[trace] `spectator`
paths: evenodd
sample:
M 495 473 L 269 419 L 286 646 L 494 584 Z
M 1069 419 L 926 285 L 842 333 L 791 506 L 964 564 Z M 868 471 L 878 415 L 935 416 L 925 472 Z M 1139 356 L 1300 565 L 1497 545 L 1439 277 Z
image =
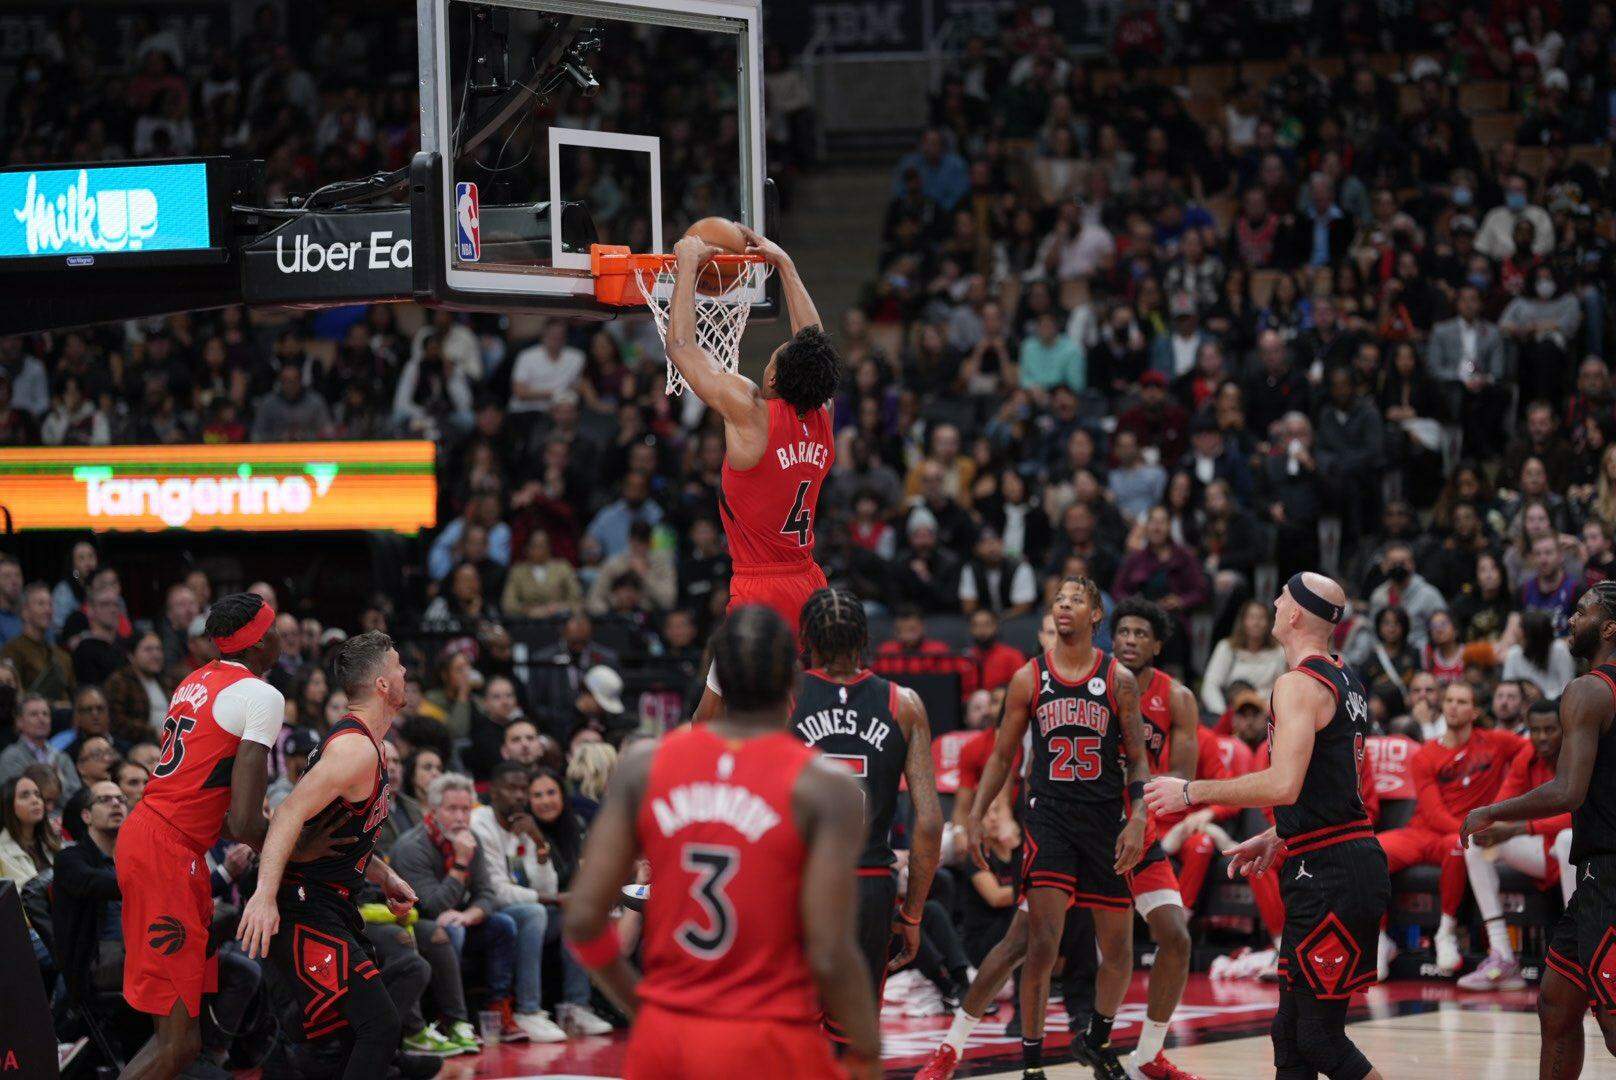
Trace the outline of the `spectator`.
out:
M 1554 249 L 1554 227 L 1547 211 L 1529 202 L 1529 182 L 1525 175 L 1516 173 L 1503 178 L 1503 204 L 1492 208 L 1482 220 L 1475 244 L 1476 250 L 1491 259 L 1502 260 L 1516 254 L 1515 230 L 1517 223 L 1524 221 L 1531 226 L 1530 251 L 1537 256 L 1546 255 Z
M 1313 454 L 1313 429 L 1306 416 L 1293 411 L 1282 418 L 1277 429 L 1280 437 L 1263 460 L 1258 485 L 1258 499 L 1276 530 L 1275 562 L 1281 577 L 1318 564 L 1318 523 L 1324 507 L 1325 491 Z
M 569 889 L 582 853 L 584 829 L 581 821 L 573 809 L 561 776 L 547 767 L 541 767 L 534 775 L 528 789 L 530 810 L 549 846 L 557 877 L 558 888 L 564 893 Z
M 194 591 L 186 584 L 174 584 L 166 592 L 164 615 L 158 629 L 163 645 L 163 655 L 165 667 L 173 666 L 184 658 L 189 647 L 191 625 L 202 613 L 202 606 Z
M 537 727 L 532 721 L 524 718 L 517 718 L 509 721 L 504 728 L 500 749 L 502 760 L 516 763 L 528 768 L 534 767 L 543 755 L 544 743 Z
M 256 402 L 251 437 L 253 442 L 296 442 L 320 440 L 329 437 L 333 419 L 326 401 L 317 391 L 304 386 L 302 366 L 294 363 L 284 363 L 281 367 L 276 380 L 276 389 Z
M 1166 474 L 1163 468 L 1146 460 L 1141 451 L 1138 437 L 1131 430 L 1119 430 L 1113 441 L 1113 463 L 1109 472 L 1108 485 L 1119 512 L 1130 522 L 1140 521 L 1150 509 L 1160 503 L 1166 489 Z
M 1568 632 L 1570 616 L 1583 589 L 1581 581 L 1567 573 L 1564 556 L 1557 536 L 1542 536 L 1533 541 L 1531 548 L 1531 573 L 1522 587 L 1520 610 L 1524 612 L 1540 611 L 1549 615 L 1555 634 L 1563 636 Z
M 1535 457 L 1546 469 L 1548 484 L 1556 491 L 1563 491 L 1568 484 L 1575 455 L 1574 449 L 1560 432 L 1555 406 L 1548 400 L 1532 400 L 1527 406 L 1525 431 L 1508 443 L 1504 453 L 1502 469 L 1505 476 L 1519 476 L 1527 460 Z
M 134 761 L 120 760 L 113 769 L 111 774 L 112 778 L 124 795 L 131 809 L 138 803 L 143 796 L 145 787 L 151 776 L 151 771 L 147 766 Z
M 15 709 L 15 725 L 17 740 L 0 751 L 0 783 L 15 778 L 31 765 L 40 764 L 54 769 L 59 781 L 62 795 L 69 798 L 82 784 L 72 757 L 50 744 L 51 704 L 38 694 L 25 692 L 19 696 Z
M 156 632 L 147 632 L 137 637 L 127 663 L 106 680 L 104 688 L 110 714 L 111 731 L 115 738 L 127 744 L 161 735 L 175 683 L 166 677 L 162 641 Z
M 1030 565 L 1023 560 L 1006 558 L 1003 541 L 997 532 L 989 526 L 983 526 L 979 533 L 972 560 L 966 564 L 960 576 L 959 601 L 961 609 L 968 615 L 979 610 L 988 610 L 1001 617 L 1011 618 L 1030 613 L 1038 596 L 1037 583 Z
M 1517 350 L 1517 362 L 1524 393 L 1558 399 L 1562 396 L 1573 367 L 1572 350 L 1580 344 L 1577 334 L 1582 320 L 1582 308 L 1576 296 L 1562 287 L 1552 267 L 1545 264 L 1536 267 L 1523 293 L 1511 300 L 1499 318 L 1499 328 L 1504 337 L 1514 342 Z
M 120 894 L 114 862 L 117 839 L 128 810 L 125 796 L 109 778 L 83 788 L 69 799 L 63 813 L 65 831 L 76 842 L 60 850 L 55 862 L 52 895 L 52 921 L 60 968 L 66 981 L 70 999 L 90 991 L 117 991 L 122 985 L 124 948 L 120 912 Z
M 20 562 L 9 556 L 0 556 L 0 649 L 21 633 L 22 627 L 20 612 L 22 603 L 24 582 Z
M 1262 332 L 1257 339 L 1259 370 L 1246 384 L 1243 394 L 1250 428 L 1259 442 L 1266 440 L 1273 425 L 1290 412 L 1307 413 L 1310 409 L 1311 390 L 1306 374 L 1293 368 L 1288 346 L 1279 331 L 1270 329 Z
M 100 586 L 91 595 L 87 603 L 88 629 L 78 639 L 72 653 L 75 681 L 82 685 L 101 686 L 127 662 L 119 640 L 119 629 L 123 621 L 123 604 L 116 587 Z
M 641 519 L 630 524 L 628 547 L 619 554 L 606 559 L 602 564 L 589 593 L 588 606 L 594 615 L 604 614 L 608 606 L 608 597 L 620 579 L 631 574 L 637 578 L 651 607 L 660 610 L 671 608 L 677 599 L 677 575 L 671 552 L 654 548 L 652 526 Z
M 1419 651 L 1428 644 L 1427 622 L 1433 613 L 1447 610 L 1447 603 L 1444 597 L 1416 571 L 1413 549 L 1400 541 L 1388 546 L 1382 553 L 1381 568 L 1386 580 L 1369 595 L 1370 608 L 1376 612 L 1388 607 L 1396 607 L 1405 613 L 1413 627 L 1408 636 L 1410 646 Z
M 585 673 L 596 666 L 615 668 L 619 662 L 615 651 L 595 641 L 593 620 L 584 611 L 575 611 L 563 626 L 561 639 L 557 644 L 539 652 L 531 661 L 532 679 L 529 700 L 535 709 L 553 709 L 570 708 L 581 690 Z
M 0 783 L 0 879 L 11 880 L 19 889 L 39 874 L 51 869 L 61 846 L 56 829 L 46 818 L 45 804 L 36 782 L 20 774 Z
M 1065 386 L 1075 391 L 1082 391 L 1087 385 L 1086 358 L 1081 344 L 1059 331 L 1054 312 L 1045 312 L 1034 322 L 1034 332 L 1022 340 L 1018 358 L 1020 386 L 1041 395 L 1057 386 Z
M 959 559 L 951 552 L 938 544 L 938 521 L 926 506 L 920 506 L 909 513 L 906 526 L 908 545 L 899 555 L 894 592 L 901 601 L 932 612 L 952 611 L 958 605 L 959 589 L 958 582 L 962 569 Z
M 1558 699 L 1575 675 L 1575 665 L 1565 640 L 1555 637 L 1553 616 L 1547 611 L 1525 611 L 1521 617 L 1521 642 L 1509 646 L 1505 656 L 1502 672 L 1502 679 L 1530 682 L 1547 699 Z
M 465 546 L 468 534 L 476 527 L 483 528 L 486 538 L 486 557 L 499 567 L 508 567 L 511 560 L 511 531 L 509 525 L 500 520 L 500 500 L 495 494 L 479 494 L 468 500 L 461 515 L 450 522 L 441 530 L 431 547 L 427 562 L 428 571 L 434 581 L 441 581 L 449 575 L 457 563 L 467 557 Z
M 582 592 L 571 564 L 554 556 L 548 531 L 539 529 L 529 533 L 522 561 L 515 564 L 507 576 L 501 606 L 508 618 L 538 619 L 567 614 L 582 602 Z
M 87 600 L 92 579 L 99 568 L 99 554 L 94 544 L 87 540 L 81 540 L 73 543 L 67 573 L 51 591 L 52 608 L 51 631 L 53 635 L 60 635 L 70 616 L 76 611 L 80 611 Z
M 1173 292 L 1170 308 L 1172 319 L 1172 333 L 1157 338 L 1151 349 L 1151 369 L 1166 379 L 1162 386 L 1188 375 L 1196 368 L 1202 347 L 1214 342 L 1200 327 L 1198 300 L 1189 292 Z
M 971 644 L 965 652 L 965 659 L 975 668 L 976 676 L 972 685 L 974 690 L 994 690 L 1006 685 L 1027 659 L 1020 650 L 999 639 L 1000 619 L 994 611 L 984 607 L 971 614 L 969 624 Z
M 1167 394 L 1167 378 L 1155 370 L 1144 373 L 1139 379 L 1140 389 L 1138 402 L 1118 418 L 1118 434 L 1129 433 L 1134 435 L 1140 446 L 1154 452 L 1156 463 L 1177 461 L 1185 453 L 1189 419 L 1187 412 Z
M 72 752 L 77 770 L 85 785 L 112 778 L 114 769 L 120 759 L 116 750 L 108 737 L 103 735 L 86 735 L 72 743 Z
M 1179 633 L 1169 637 L 1163 648 L 1164 662 L 1183 666 L 1188 660 L 1188 629 L 1190 615 L 1208 599 L 1206 579 L 1192 551 L 1172 539 L 1169 514 L 1164 506 L 1157 506 L 1149 511 L 1131 544 L 1132 549 L 1123 562 L 1111 591 L 1119 599 L 1139 595 L 1158 604 L 1174 619 Z
M 1334 367 L 1328 375 L 1329 398 L 1318 414 L 1318 453 L 1321 473 L 1343 511 L 1343 529 L 1347 537 L 1356 538 L 1366 532 L 1379 504 L 1381 471 L 1384 463 L 1384 437 L 1381 414 L 1367 397 L 1361 394 L 1352 373 L 1345 367 Z
M 604 557 L 609 558 L 624 551 L 628 547 L 630 526 L 638 520 L 654 527 L 661 523 L 664 515 L 662 507 L 650 499 L 650 477 L 642 472 L 632 471 L 623 477 L 620 498 L 602 508 L 590 523 L 586 535 L 598 542 Z
M 49 588 L 42 583 L 35 582 L 24 590 L 21 614 L 22 632 L 0 650 L 0 657 L 9 660 L 15 665 L 22 691 L 41 694 L 54 706 L 68 704 L 77 686 L 70 657 L 60 646 L 51 643 L 52 600 Z
M 893 188 L 894 197 L 904 192 L 908 176 L 913 172 L 919 179 L 920 192 L 946 213 L 952 211 L 968 193 L 970 180 L 964 159 L 948 149 L 945 134 L 941 129 L 931 128 L 924 132 L 917 149 L 904 157 L 899 163 Z
M 571 391 L 584 371 L 586 357 L 581 350 L 567 343 L 569 328 L 566 319 L 554 318 L 545 324 L 540 340 L 517 353 L 512 365 L 510 413 L 520 415 L 548 412 L 561 393 Z
M 1214 647 L 1204 674 L 1200 698 L 1203 707 L 1208 713 L 1220 715 L 1228 709 L 1228 692 L 1235 683 L 1243 683 L 1261 697 L 1266 697 L 1279 677 L 1288 667 L 1282 650 L 1273 637 L 1273 613 L 1271 605 L 1249 600 L 1240 609 L 1230 633 Z

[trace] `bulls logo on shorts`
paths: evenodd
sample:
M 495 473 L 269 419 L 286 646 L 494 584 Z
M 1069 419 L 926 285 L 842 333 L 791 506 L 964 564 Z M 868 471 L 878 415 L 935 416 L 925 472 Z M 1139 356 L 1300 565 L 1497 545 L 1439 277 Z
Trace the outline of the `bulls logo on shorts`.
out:
M 150 924 L 148 930 L 150 937 L 148 941 L 150 947 L 168 956 L 174 955 L 184 947 L 187 935 L 185 927 L 175 916 L 165 915 Z
M 1334 913 L 1326 916 L 1297 949 L 1301 968 L 1310 987 L 1319 995 L 1335 995 L 1342 992 L 1343 985 L 1357 967 L 1359 956 L 1359 947 Z
M 1601 1008 L 1607 1011 L 1616 1011 L 1616 928 L 1608 928 L 1592 956 L 1589 968 L 1590 990 Z

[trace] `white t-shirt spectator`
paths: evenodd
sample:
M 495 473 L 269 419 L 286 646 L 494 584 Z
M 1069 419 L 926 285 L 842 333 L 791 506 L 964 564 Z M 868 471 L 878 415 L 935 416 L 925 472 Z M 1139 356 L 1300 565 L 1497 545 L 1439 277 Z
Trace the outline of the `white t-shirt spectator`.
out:
M 1013 566 L 1010 588 L 1010 603 L 1015 606 L 1034 603 L 1037 598 L 1037 585 L 1036 578 L 1029 564 L 1024 561 L 1018 561 Z M 981 567 L 989 595 L 988 602 L 982 605 L 991 610 L 999 610 L 995 601 L 1000 594 L 1002 573 L 1013 565 L 1007 560 L 998 568 Z M 974 602 L 979 599 L 974 574 L 968 569 L 961 574 L 958 595 L 961 602 Z
M 1556 639 L 1551 644 L 1547 667 L 1540 668 L 1527 658 L 1520 644 L 1512 645 L 1506 654 L 1502 676 L 1502 680 L 1528 680 L 1540 688 L 1545 698 L 1558 699 L 1575 676 L 1575 665 L 1567 644 L 1564 640 Z
M 1078 234 L 1062 244 L 1057 234 L 1051 234 L 1044 242 L 1039 251 L 1038 264 L 1044 267 L 1051 246 L 1059 245 L 1055 274 L 1060 281 L 1090 278 L 1104 267 L 1114 255 L 1116 248 L 1114 238 L 1108 229 L 1096 222 L 1085 222 Z
M 519 352 L 514 361 L 512 376 L 512 391 L 509 407 L 510 413 L 525 413 L 547 411 L 555 395 L 562 390 L 571 389 L 583 371 L 586 359 L 582 350 L 572 346 L 562 346 L 558 355 L 552 356 L 543 344 L 535 344 Z M 524 397 L 520 387 L 535 397 Z

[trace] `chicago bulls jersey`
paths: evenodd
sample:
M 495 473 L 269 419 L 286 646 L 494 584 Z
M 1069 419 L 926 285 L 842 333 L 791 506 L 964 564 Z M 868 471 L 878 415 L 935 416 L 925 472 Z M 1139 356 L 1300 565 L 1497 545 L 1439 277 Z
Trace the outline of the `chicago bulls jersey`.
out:
M 767 448 L 759 461 L 749 469 L 737 470 L 725 459 L 721 476 L 720 508 L 733 566 L 737 572 L 813 561 L 815 513 L 821 485 L 834 460 L 834 434 L 829 408 L 819 408 L 800 418 L 793 407 L 778 398 L 768 400 L 769 428 Z
M 1589 858 L 1616 853 L 1616 722 L 1599 736 L 1591 775 L 1584 802 L 1573 813 L 1573 831 L 1571 861 L 1579 866 Z M 1588 673 L 1600 679 L 1616 694 L 1616 664 L 1601 664 Z
M 391 812 L 390 785 L 380 749 L 364 723 L 350 714 L 336 723 L 308 759 L 308 769 L 313 768 L 332 741 L 340 737 L 358 735 L 366 739 L 376 751 L 376 768 L 371 794 L 365 800 L 354 802 L 338 796 L 306 823 L 305 829 L 320 829 L 335 820 L 339 823 L 332 831 L 332 839 L 341 849 L 309 861 L 288 863 L 286 875 L 289 880 L 311 882 L 333 886 L 351 895 L 360 888 L 380 830 Z
M 801 893 L 806 848 L 793 817 L 792 795 L 797 779 L 817 755 L 786 730 L 741 741 L 722 739 L 705 724 L 695 724 L 665 736 L 652 761 L 637 818 L 637 834 L 655 884 L 645 907 L 644 977 L 638 989 L 642 1000 L 671 1010 L 717 1018 L 761 1018 L 816 1024 L 821 1008 L 805 957 Z
M 219 838 L 230 805 L 232 772 L 238 747 L 242 739 L 272 746 L 284 719 L 284 700 L 280 692 L 236 662 L 215 660 L 194 671 L 175 689 L 161 735 L 161 754 L 141 800 L 201 850 L 212 846 Z
M 1277 831 L 1293 855 L 1370 833 L 1371 825 L 1360 788 L 1365 739 L 1371 729 L 1366 694 L 1357 674 L 1332 658 L 1314 654 L 1293 668 L 1328 686 L 1337 704 L 1330 721 L 1315 733 L 1314 743 L 1301 789 L 1293 805 L 1273 807 Z M 1269 717 L 1270 745 L 1275 722 Z
M 1092 669 L 1079 681 L 1068 683 L 1056 671 L 1047 653 L 1032 660 L 1036 686 L 1029 728 L 1031 755 L 1028 777 L 1029 795 L 1038 800 L 1091 803 L 1122 800 L 1124 788 L 1124 769 L 1119 714 L 1112 694 L 1115 660 L 1097 648 Z
M 1167 775 L 1170 771 L 1172 727 L 1171 704 L 1175 683 L 1171 676 L 1157 667 L 1149 684 L 1140 688 L 1140 708 L 1148 760 L 1152 775 Z
M 896 861 L 889 837 L 908 752 L 908 741 L 898 721 L 898 686 L 866 670 L 850 683 L 840 683 L 815 670 L 804 675 L 793 713 L 793 730 L 804 743 L 847 768 L 864 791 L 867 841 L 858 866 L 864 868 L 891 868 Z

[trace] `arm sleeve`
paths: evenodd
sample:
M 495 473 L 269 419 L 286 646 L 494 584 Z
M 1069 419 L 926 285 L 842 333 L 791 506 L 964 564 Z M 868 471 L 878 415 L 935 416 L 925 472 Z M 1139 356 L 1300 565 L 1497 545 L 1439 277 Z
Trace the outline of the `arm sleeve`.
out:
M 221 728 L 242 739 L 269 747 L 274 747 L 284 720 L 285 704 L 281 692 L 262 679 L 252 678 L 236 682 L 221 692 L 215 703 L 213 712 L 215 720 Z

